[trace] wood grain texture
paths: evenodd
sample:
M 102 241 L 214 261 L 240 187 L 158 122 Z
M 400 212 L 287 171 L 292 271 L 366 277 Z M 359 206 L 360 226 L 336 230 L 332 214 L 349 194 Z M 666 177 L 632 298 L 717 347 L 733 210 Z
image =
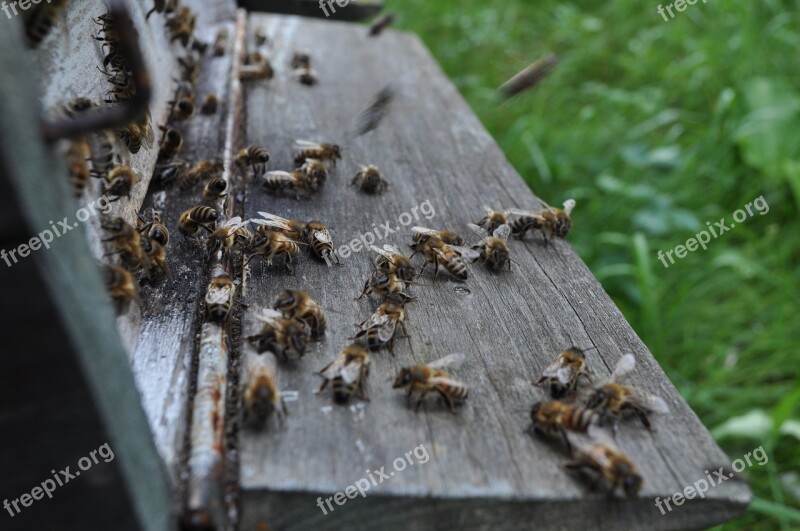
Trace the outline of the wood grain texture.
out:
M 241 529 L 253 529 L 263 521 L 274 529 L 409 528 L 413 529 L 554 527 L 641 528 L 665 529 L 702 527 L 730 519 L 744 510 L 751 496 L 744 483 L 728 482 L 663 517 L 654 504 L 655 496 L 668 497 L 705 476 L 704 470 L 730 462 L 666 377 L 656 361 L 567 242 L 559 240 L 546 247 L 530 236 L 527 242 L 512 241 L 515 272 L 496 275 L 474 265 L 465 284 L 424 276 L 412 291 L 418 299 L 407 306 L 410 338 L 397 341 L 395 358 L 384 352 L 375 353 L 367 386 L 370 402 L 352 401 L 347 407 L 333 405 L 329 394 L 313 394 L 321 382 L 317 372 L 343 348 L 359 323 L 377 307 L 377 301 L 355 301 L 371 268 L 369 252 L 362 250 L 332 268 L 305 255 L 296 266 L 296 276 L 254 260 L 245 298 L 248 313 L 267 306 L 278 291 L 288 288 L 307 290 L 323 307 L 331 309 L 327 338 L 301 360 L 279 366 L 281 389 L 298 392 L 284 427 L 272 422 L 266 430 L 240 432 Z M 309 200 L 270 197 L 253 181 L 247 189 L 245 211 L 248 218 L 263 210 L 294 219 L 319 219 L 329 224 L 337 247 L 382 224 L 401 229 L 378 242 L 407 246 L 413 225 L 447 228 L 468 235 L 466 224 L 481 218 L 483 205 L 536 209 L 542 207 L 417 38 L 393 31 L 369 40 L 364 27 L 288 17 L 253 14 L 250 29 L 265 27 L 276 78 L 247 86 L 247 142 L 270 148 L 270 169 L 291 169 L 293 138 L 341 142 L 348 150 L 321 193 Z M 547 398 L 533 383 L 557 354 L 572 344 L 586 349 L 590 369 L 602 379 L 624 353 L 634 352 L 638 365 L 628 381 L 663 397 L 673 412 L 650 433 L 634 423 L 623 425 L 617 437 L 618 446 L 637 464 L 646 481 L 638 499 L 609 501 L 602 494 L 591 494 L 563 470 L 564 456 L 524 433 L 531 403 Z M 388 382 L 401 367 L 433 360 L 454 351 L 466 352 L 470 358 L 454 375 L 472 388 L 470 398 L 454 417 L 433 400 L 416 415 Z M 393 461 L 423 444 L 431 460 L 407 469 L 324 517 L 316 502 L 317 496 L 328 497 L 382 466 L 391 471 Z M 389 81 L 399 91 L 392 113 L 377 131 L 350 142 L 355 117 Z M 348 185 L 359 163 L 378 165 L 393 185 L 382 197 L 365 196 Z M 289 64 L 293 50 L 309 50 L 320 81 L 316 87 L 301 86 L 291 75 Z M 401 215 L 427 200 L 436 209 L 433 219 L 420 218 L 401 228 Z M 573 214 L 577 230 L 593 230 L 582 225 L 580 203 Z M 568 198 L 546 198 L 555 205 Z

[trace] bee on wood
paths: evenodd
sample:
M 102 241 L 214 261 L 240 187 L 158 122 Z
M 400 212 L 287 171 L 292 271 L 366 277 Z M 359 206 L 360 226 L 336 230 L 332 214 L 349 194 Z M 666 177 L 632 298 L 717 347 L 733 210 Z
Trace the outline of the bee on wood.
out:
M 118 70 L 111 73 L 97 67 L 106 77 L 113 88 L 108 93 L 104 103 L 118 103 L 130 100 L 136 95 L 136 88 L 133 77 L 128 70 Z
M 170 232 L 166 226 L 162 223 L 162 213 L 150 207 L 143 215 L 141 214 L 138 215 L 139 223 L 138 232 L 143 236 L 153 241 L 157 242 L 164 247 L 168 245 L 170 236 Z
M 186 237 L 196 236 L 201 227 L 210 232 L 215 223 L 219 218 L 219 214 L 214 208 L 206 206 L 197 206 L 184 211 L 179 218 L 179 231 Z
M 385 117 L 389 114 L 391 104 L 395 96 L 395 91 L 390 85 L 383 88 L 376 96 L 372 104 L 360 114 L 357 120 L 356 131 L 355 137 L 361 136 L 377 128 Z
M 253 145 L 239 151 L 235 161 L 238 168 L 244 172 L 249 165 L 252 168 L 254 176 L 260 176 L 264 174 L 268 163 L 270 159 L 270 155 L 266 148 Z
M 536 433 L 554 440 L 559 439 L 571 454 L 571 443 L 566 434 L 567 431 L 582 433 L 586 433 L 591 426 L 602 426 L 602 417 L 599 412 L 586 407 L 574 405 L 567 405 L 557 401 L 538 402 L 533 405 L 530 412 L 531 425 L 527 428 L 529 432 Z
M 375 37 L 379 35 L 396 20 L 396 13 L 386 13 L 375 20 L 370 27 L 369 32 L 369 37 Z
M 365 389 L 366 380 L 369 373 L 369 366 L 370 360 L 369 351 L 360 345 L 352 344 L 343 349 L 336 358 L 319 372 L 323 381 L 317 393 L 323 392 L 328 383 L 332 383 L 334 403 L 345 404 L 357 391 L 361 399 L 367 400 Z
M 328 170 L 322 162 L 314 159 L 306 159 L 306 161 L 298 168 L 311 178 L 315 179 L 319 184 L 319 186 L 323 185 L 327 180 L 328 176 Z
M 103 278 L 105 286 L 110 296 L 115 307 L 117 314 L 127 313 L 131 302 L 139 300 L 137 289 L 131 273 L 121 266 L 113 265 L 105 265 L 103 269 Z
M 417 273 L 412 261 L 400 252 L 399 248 L 385 243 L 382 250 L 373 245 L 369 246 L 371 250 L 379 255 L 374 264 L 377 270 L 389 274 L 396 274 L 398 278 L 409 284 L 415 277 Z
M 419 393 L 414 411 L 418 411 L 426 395 L 430 392 L 435 392 L 441 397 L 450 412 L 455 414 L 455 405 L 464 401 L 468 398 L 468 387 L 464 384 L 451 378 L 443 369 L 448 368 L 456 368 L 462 364 L 466 357 L 464 353 L 454 353 L 427 364 L 420 364 L 400 369 L 393 384 L 394 389 L 407 389 L 406 397 L 409 404 L 413 393 Z
M 181 81 L 194 85 L 197 83 L 201 72 L 201 63 L 199 59 L 192 54 L 189 54 L 185 56 L 177 59 L 181 74 Z
M 155 12 L 168 15 L 174 12 L 178 8 L 179 4 L 179 0 L 155 0 L 153 9 L 150 10 L 146 15 L 146 20 Z
M 221 101 L 218 95 L 214 93 L 211 93 L 206 96 L 201 106 L 201 113 L 205 115 L 211 115 L 217 113 L 218 108 L 221 104 Z
M 598 479 L 604 480 L 610 489 L 611 495 L 620 487 L 628 497 L 635 497 L 641 488 L 642 479 L 633 463 L 626 456 L 614 449 L 608 444 L 598 443 L 586 448 L 578 448 L 576 460 L 565 465 L 569 469 L 594 472 Z
M 106 233 L 107 237 L 101 241 L 111 244 L 112 251 L 109 255 L 118 254 L 122 262 L 127 268 L 133 271 L 137 271 L 141 268 L 145 261 L 145 255 L 141 245 L 141 237 L 139 232 L 122 218 L 117 217 L 113 218 L 106 218 L 101 221 L 101 227 Z
M 305 140 L 295 140 L 295 147 L 296 151 L 295 158 L 295 164 L 300 165 L 304 163 L 307 159 L 313 159 L 324 162 L 330 162 L 335 168 L 337 160 L 342 159 L 341 154 L 342 148 L 338 145 L 330 143 L 317 143 Z
M 283 258 L 284 264 L 290 274 L 294 274 L 293 265 L 294 261 L 300 253 L 300 244 L 283 233 L 279 231 L 266 229 L 263 225 L 257 228 L 251 244 L 251 254 L 247 261 L 248 264 L 254 257 L 259 256 L 271 264 L 274 258 Z
M 55 22 L 56 17 L 63 8 L 67 6 L 67 0 L 50 0 L 46 3 L 30 6 L 27 10 L 23 11 L 23 21 L 25 29 L 25 35 L 30 46 L 35 47 L 49 34 Z
M 228 197 L 227 186 L 227 181 L 220 177 L 214 177 L 207 182 L 203 191 L 204 202 L 212 204 L 219 200 Z
M 149 112 L 145 112 L 138 118 L 130 123 L 122 129 L 117 131 L 118 136 L 132 154 L 138 153 L 143 146 L 146 149 L 152 149 L 155 140 L 155 136 L 152 128 L 150 114 Z
M 300 198 L 300 192 L 310 195 L 317 192 L 321 185 L 317 179 L 301 170 L 296 170 L 290 173 L 285 171 L 271 171 L 266 173 L 264 177 L 263 184 L 264 189 L 269 193 L 275 195 L 281 195 L 293 192 L 296 200 Z
M 583 351 L 575 347 L 571 347 L 559 355 L 554 362 L 549 365 L 543 372 L 537 384 L 547 383 L 548 389 L 551 396 L 555 399 L 560 399 L 576 390 L 580 377 L 584 377 L 587 381 L 591 382 L 591 378 L 586 365 L 585 356 Z
M 487 206 L 483 206 L 486 213 L 476 224 L 480 227 L 487 231 L 490 235 L 502 225 L 510 225 L 510 219 L 508 213 L 505 211 L 496 211 Z
M 464 239 L 455 232 L 444 230 L 438 230 L 421 227 L 415 227 L 412 229 L 414 233 L 412 244 L 409 246 L 414 250 L 418 252 L 430 238 L 437 238 L 447 245 L 456 246 L 464 246 Z
M 184 121 L 189 119 L 194 115 L 195 109 L 194 97 L 181 97 L 169 102 L 170 108 L 169 121 Z
M 202 181 L 207 181 L 216 177 L 219 177 L 224 170 L 224 164 L 221 158 L 214 158 L 212 159 L 204 160 L 195 165 L 180 176 L 179 181 L 180 187 L 185 190 L 193 187 Z
M 90 176 L 94 178 L 101 178 L 106 179 L 108 174 L 113 167 L 116 159 L 116 140 L 113 134 L 109 131 L 103 131 L 101 132 L 92 134 L 89 140 L 92 166 L 92 170 Z
M 171 186 L 176 180 L 181 182 L 189 169 L 189 164 L 186 160 L 174 160 L 170 162 L 156 165 L 153 178 L 153 182 L 158 185 L 165 188 Z
M 274 412 L 281 419 L 287 415 L 287 411 L 279 390 L 277 380 L 277 363 L 275 357 L 272 353 L 267 352 L 254 356 L 248 356 L 246 366 L 246 386 L 243 394 L 245 421 L 254 426 L 262 426 Z
M 442 231 L 436 231 L 420 227 L 414 227 L 415 241 L 412 247 L 416 250 L 412 255 L 419 253 L 426 257 L 426 262 L 420 271 L 420 275 L 425 270 L 428 264 L 434 264 L 434 278 L 438 276 L 439 264 L 455 278 L 461 280 L 466 280 L 468 275 L 467 267 L 462 257 L 468 260 L 473 260 L 479 257 L 479 253 L 474 250 L 446 243 L 438 235 L 444 235 L 452 241 L 463 241 L 453 233 L 447 234 Z
M 225 275 L 221 275 L 211 279 L 207 291 L 205 298 L 206 308 L 206 315 L 212 321 L 221 323 L 227 321 L 229 316 L 234 302 L 236 291 L 236 286 L 229 276 Z
M 214 254 L 221 250 L 225 256 L 230 253 L 236 245 L 243 251 L 250 247 L 253 235 L 247 227 L 249 221 L 244 221 L 239 217 L 233 217 L 209 233 L 207 243 L 209 254 Z
M 174 157 L 181 151 L 183 143 L 183 137 L 179 131 L 173 128 L 160 126 L 159 129 L 164 133 L 160 144 L 159 159 L 161 161 L 169 159 Z
M 261 46 L 267 43 L 268 38 L 264 29 L 260 27 L 256 29 L 254 36 L 255 38 L 255 43 L 257 46 Z
M 291 63 L 291 67 L 294 69 L 305 67 L 310 67 L 311 63 L 311 58 L 309 53 L 302 51 L 295 51 L 292 57 Z
M 312 220 L 305 224 L 302 234 L 302 241 L 310 246 L 315 256 L 329 263 L 333 260 L 338 264 L 340 263 L 339 259 L 335 252 L 331 235 L 326 225 L 320 221 Z
M 141 239 L 141 244 L 144 255 L 144 262 L 143 267 L 144 277 L 141 284 L 159 282 L 166 278 L 170 278 L 171 274 L 167 262 L 165 249 L 159 242 L 145 237 Z
M 367 166 L 362 166 L 359 172 L 354 177 L 351 182 L 351 185 L 358 185 L 361 191 L 371 194 L 378 194 L 383 192 L 389 186 L 389 182 L 384 178 L 380 170 L 376 166 L 371 165 Z
M 554 236 L 565 238 L 570 231 L 572 226 L 571 213 L 576 204 L 575 200 L 571 199 L 565 201 L 562 209 L 549 208 L 539 212 L 533 212 L 516 209 L 509 209 L 509 213 L 520 216 L 511 222 L 512 234 L 521 239 L 529 230 L 541 230 L 545 243 Z
M 168 18 L 165 24 L 170 33 L 170 42 L 179 41 L 183 47 L 188 47 L 193 37 L 196 24 L 196 17 L 193 11 L 188 6 L 182 6 L 177 8 L 173 14 Z
M 474 245 L 472 249 L 478 252 L 479 256 L 472 261 L 482 261 L 491 271 L 501 271 L 506 270 L 511 271 L 511 265 L 510 250 L 507 243 L 507 240 L 511 233 L 511 228 L 507 225 L 502 225 L 495 230 L 491 236 L 483 229 L 477 225 L 473 224 L 469 224 L 470 229 L 478 235 L 482 237 L 482 241 L 478 244 Z
M 652 430 L 649 415 L 654 413 L 661 414 L 669 414 L 669 408 L 666 402 L 660 397 L 636 387 L 622 385 L 617 382 L 631 372 L 635 366 L 635 357 L 631 354 L 625 354 L 617 363 L 609 381 L 596 387 L 591 394 L 587 402 L 587 406 L 598 410 L 606 418 L 614 419 L 614 431 L 617 427 L 616 420 L 631 412 L 637 416 L 648 430 Z
M 240 70 L 240 80 L 245 81 L 249 81 L 263 79 L 272 79 L 274 76 L 274 70 L 269 59 L 265 57 L 259 52 L 252 52 L 245 55 L 244 63 Z
M 277 230 L 284 233 L 289 237 L 295 240 L 303 240 L 306 226 L 305 222 L 297 220 L 289 220 L 273 214 L 265 212 L 258 212 L 265 219 L 256 219 L 250 220 L 254 223 L 269 230 Z
M 139 177 L 135 171 L 128 166 L 116 166 L 106 175 L 106 183 L 105 194 L 113 199 L 109 201 L 116 201 L 124 197 L 129 197 L 133 186 L 139 181 Z
M 254 315 L 258 320 L 264 323 L 261 329 L 258 333 L 247 338 L 253 345 L 259 353 L 268 351 L 273 352 L 284 361 L 288 361 L 289 357 L 302 358 L 305 353 L 307 345 L 310 339 L 310 333 L 306 325 L 295 319 L 288 319 L 282 316 L 280 312 L 269 309 L 263 309 L 261 313 Z
M 317 82 L 316 72 L 311 67 L 311 59 L 309 54 L 304 52 L 295 52 L 293 56 L 291 64 L 294 74 L 302 84 L 309 86 L 315 85 Z
M 404 303 L 414 298 L 406 292 L 407 284 L 399 278 L 395 273 L 386 273 L 379 271 L 374 271 L 367 280 L 361 295 L 354 300 L 359 300 L 365 296 L 374 294 L 379 296 L 386 301 L 394 301 Z
M 88 183 L 90 172 L 88 163 L 91 153 L 89 143 L 84 137 L 69 142 L 66 152 L 66 159 L 70 181 L 74 189 L 74 194 L 77 199 L 81 197 Z
M 364 341 L 370 350 L 376 351 L 385 346 L 389 346 L 389 351 L 393 356 L 393 342 L 398 326 L 402 327 L 405 334 L 408 335 L 405 326 L 405 310 L 402 305 L 392 302 L 384 302 L 369 318 L 358 325 L 360 329 L 353 339 Z
M 295 319 L 304 323 L 309 329 L 312 339 L 317 340 L 321 338 L 324 334 L 326 329 L 326 319 L 322 309 L 305 291 L 289 290 L 284 290 L 277 295 L 273 301 L 273 309 L 278 310 L 284 317 Z
M 229 35 L 227 29 L 223 28 L 217 33 L 213 47 L 213 57 L 221 57 L 225 55 L 227 48 Z
M 103 38 L 93 34 L 92 38 L 97 41 L 102 43 L 102 49 L 105 54 L 103 65 L 104 68 L 111 66 L 113 70 L 120 71 L 129 71 L 127 60 L 120 47 L 117 27 L 119 23 L 109 12 L 99 16 L 94 20 L 96 24 L 100 26 L 100 31 L 103 35 Z

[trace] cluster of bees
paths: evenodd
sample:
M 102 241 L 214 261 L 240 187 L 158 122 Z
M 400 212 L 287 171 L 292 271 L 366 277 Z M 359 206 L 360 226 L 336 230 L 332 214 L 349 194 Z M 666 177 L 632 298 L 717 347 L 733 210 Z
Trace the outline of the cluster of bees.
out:
M 620 489 L 628 496 L 635 496 L 641 488 L 642 479 L 632 461 L 615 447 L 605 429 L 610 425 L 615 435 L 619 422 L 631 417 L 637 417 L 647 429 L 651 429 L 650 414 L 668 414 L 668 406 L 663 399 L 642 389 L 620 383 L 635 368 L 635 357 L 631 354 L 622 355 L 609 379 L 593 385 L 584 352 L 578 348 L 572 347 L 562 353 L 543 372 L 537 384 L 544 384 L 552 400 L 537 402 L 531 407 L 529 432 L 556 442 L 573 460 L 566 467 L 585 473 L 596 482 L 604 480 L 611 494 Z M 585 441 L 587 435 L 590 442 Z

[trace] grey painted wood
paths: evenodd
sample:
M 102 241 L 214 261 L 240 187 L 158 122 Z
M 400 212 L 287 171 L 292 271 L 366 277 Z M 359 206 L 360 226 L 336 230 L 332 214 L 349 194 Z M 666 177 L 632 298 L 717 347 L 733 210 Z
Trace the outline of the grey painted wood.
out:
M 283 288 L 306 289 L 329 313 L 329 335 L 301 360 L 279 366 L 282 389 L 298 393 L 283 427 L 273 421 L 265 431 L 240 430 L 241 529 L 253 529 L 264 523 L 276 529 L 407 528 L 415 529 L 548 527 L 655 528 L 703 527 L 730 519 L 744 510 L 751 496 L 745 484 L 728 482 L 663 517 L 654 504 L 654 496 L 666 497 L 705 476 L 704 470 L 729 462 L 567 241 L 557 241 L 545 248 L 538 239 L 513 243 L 514 273 L 494 275 L 474 265 L 465 284 L 424 276 L 412 290 L 417 300 L 407 306 L 410 338 L 397 341 L 395 358 L 384 352 L 374 353 L 368 384 L 369 403 L 355 400 L 345 407 L 334 405 L 329 394 L 314 395 L 321 379 L 316 374 L 347 342 L 359 323 L 377 307 L 377 301 L 355 300 L 370 270 L 370 253 L 362 251 L 331 268 L 304 255 L 293 275 L 254 261 L 245 299 L 248 313 L 268 305 L 275 294 Z M 272 154 L 270 169 L 291 169 L 293 138 L 340 142 L 348 149 L 320 195 L 306 200 L 269 197 L 254 181 L 248 185 L 245 210 L 250 218 L 265 210 L 291 219 L 319 219 L 329 224 L 337 247 L 386 222 L 394 229 L 403 213 L 428 200 L 436 210 L 434 219 L 417 221 L 380 241 L 406 247 L 414 224 L 452 229 L 468 236 L 466 224 L 481 218 L 483 205 L 536 209 L 541 206 L 417 38 L 390 30 L 375 40 L 353 25 L 278 16 L 251 15 L 250 33 L 263 26 L 270 38 L 275 79 L 248 84 L 246 144 L 266 145 Z M 628 381 L 664 397 L 673 412 L 651 434 L 634 423 L 621 427 L 617 444 L 637 464 L 646 481 L 638 499 L 607 501 L 603 495 L 590 493 L 563 470 L 564 456 L 524 433 L 531 404 L 546 397 L 533 383 L 556 355 L 571 344 L 587 349 L 588 364 L 598 377 L 606 376 L 623 353 L 634 352 L 638 366 Z M 389 381 L 402 366 L 431 361 L 452 351 L 464 351 L 470 358 L 454 375 L 471 386 L 470 398 L 454 417 L 433 401 L 419 415 L 408 409 Z M 423 444 L 431 460 L 407 469 L 324 517 L 316 502 L 317 496 L 328 497 L 384 465 L 390 471 L 394 460 Z M 352 141 L 348 138 L 356 116 L 388 81 L 398 90 L 393 112 L 377 131 Z M 364 196 L 348 184 L 359 163 L 378 165 L 393 185 L 383 196 Z M 291 77 L 289 63 L 294 49 L 310 50 L 320 84 L 306 88 Z M 576 231 L 593 230 L 581 223 L 580 203 L 573 214 Z M 559 205 L 567 197 L 551 197 L 548 202 Z

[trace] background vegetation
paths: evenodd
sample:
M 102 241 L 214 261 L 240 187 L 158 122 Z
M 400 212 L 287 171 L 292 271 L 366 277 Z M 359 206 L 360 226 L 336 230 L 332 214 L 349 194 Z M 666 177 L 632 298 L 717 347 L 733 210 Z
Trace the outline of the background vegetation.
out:
M 800 21 L 796 0 L 702 1 L 666 23 L 656 10 L 657 4 L 630 0 L 591 1 L 519 0 L 387 0 L 388 8 L 402 14 L 398 26 L 418 33 L 537 195 L 555 205 L 572 196 L 578 201 L 570 240 L 687 399 L 733 460 L 763 443 L 770 457 L 769 465 L 746 470 L 756 499 L 747 514 L 724 529 L 800 529 L 800 424 L 797 420 L 800 403 L 800 373 L 798 292 L 800 247 L 800 84 Z M 657 250 L 670 250 L 705 227 L 705 222 L 731 218 L 734 211 L 763 194 L 770 207 L 769 214 L 755 216 L 666 270 L 656 258 Z M 507 78 L 550 51 L 559 55 L 562 64 L 537 89 L 506 104 L 497 106 L 494 90 Z

